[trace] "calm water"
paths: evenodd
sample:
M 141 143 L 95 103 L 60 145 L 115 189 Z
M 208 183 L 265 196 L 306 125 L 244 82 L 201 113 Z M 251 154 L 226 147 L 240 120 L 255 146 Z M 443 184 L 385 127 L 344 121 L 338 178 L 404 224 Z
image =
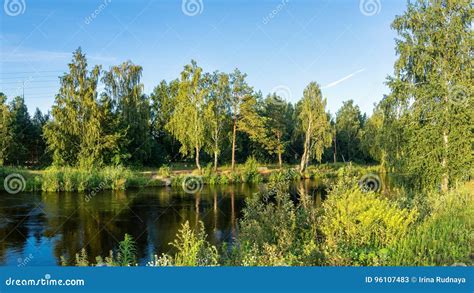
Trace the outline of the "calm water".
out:
M 144 265 L 152 255 L 170 251 L 169 243 L 173 241 L 181 224 L 188 220 L 193 227 L 200 220 L 204 222 L 209 239 L 213 243 L 231 242 L 238 232 L 237 221 L 241 215 L 245 197 L 259 191 L 262 185 L 239 184 L 219 187 L 205 186 L 199 194 L 187 194 L 179 187 L 170 187 L 114 192 L 101 192 L 87 201 L 84 194 L 74 193 L 41 193 L 37 194 L 25 193 L 14 195 L 0 192 L 0 265 L 19 266 L 59 265 L 61 256 L 70 259 L 84 247 L 92 261 L 98 255 L 107 256 L 110 250 L 116 248 L 125 233 L 132 234 L 137 243 L 139 262 Z M 294 194 L 297 188 L 302 188 L 314 196 L 315 204 L 319 204 L 321 197 L 317 191 L 315 182 L 306 181 L 293 184 L 290 189 Z

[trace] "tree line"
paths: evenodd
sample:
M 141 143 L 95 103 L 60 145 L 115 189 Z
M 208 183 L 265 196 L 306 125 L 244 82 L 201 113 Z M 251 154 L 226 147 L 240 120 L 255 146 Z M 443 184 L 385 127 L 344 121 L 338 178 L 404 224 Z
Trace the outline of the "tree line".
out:
M 1 163 L 15 165 L 41 165 L 74 166 L 86 168 L 113 165 L 153 166 L 185 159 L 193 159 L 197 168 L 202 169 L 202 156 L 217 170 L 219 163 L 230 163 L 232 167 L 251 156 L 268 163 L 276 162 L 281 166 L 285 163 L 298 163 L 303 171 L 312 159 L 319 161 L 350 161 L 369 162 L 374 160 L 360 144 L 367 118 L 352 101 L 346 102 L 333 118 L 326 108 L 326 102 L 317 83 L 313 82 L 308 85 L 301 100 L 295 105 L 272 92 L 265 97 L 246 82 L 247 75 L 236 68 L 232 73 L 215 72 L 207 73 L 193 60 L 183 68 L 180 77 L 170 82 L 161 81 L 149 96 L 144 93 L 141 81 L 142 67 L 128 61 L 104 71 L 100 66 L 88 67 L 86 56 L 80 48 L 75 51 L 67 73 L 60 77 L 61 85 L 51 111 L 44 115 L 37 109 L 35 115 L 31 119 L 22 97 L 15 97 L 8 106 L 5 95 L 1 95 L 3 121 L 1 130 L 8 139 L 2 142 Z M 97 88 L 102 81 L 105 89 L 100 93 Z
M 5 94 L 0 94 L 0 164 L 74 166 L 86 168 L 99 167 L 105 165 L 154 166 L 177 161 L 192 159 L 199 170 L 204 162 L 211 162 L 216 170 L 219 164 L 229 164 L 234 168 L 236 163 L 252 156 L 265 163 L 296 164 L 303 173 L 310 162 L 342 162 L 381 163 L 388 172 L 400 174 L 408 178 L 407 182 L 424 186 L 440 186 L 445 190 L 454 183 L 472 174 L 473 109 L 472 104 L 472 35 L 471 26 L 473 10 L 468 0 L 444 1 L 419 0 L 408 4 L 408 10 L 393 21 L 392 27 L 398 34 L 395 48 L 398 58 L 394 66 L 394 73 L 386 79 L 391 92 L 375 105 L 373 115 L 367 117 L 352 100 L 346 101 L 334 115 L 329 114 L 319 86 L 315 81 L 307 85 L 301 98 L 295 105 L 272 92 L 265 96 L 248 84 L 246 74 L 237 69 L 230 73 L 218 72 L 207 73 L 193 60 L 184 67 L 179 77 L 171 81 L 161 81 L 149 96 L 145 94 L 141 83 L 142 67 L 128 61 L 104 71 L 100 66 L 88 67 L 86 56 L 80 48 L 75 51 L 68 71 L 60 79 L 60 88 L 51 111 L 45 115 L 38 111 L 30 118 L 22 97 L 16 97 L 7 105 Z M 103 91 L 97 91 L 101 82 L 105 87 Z

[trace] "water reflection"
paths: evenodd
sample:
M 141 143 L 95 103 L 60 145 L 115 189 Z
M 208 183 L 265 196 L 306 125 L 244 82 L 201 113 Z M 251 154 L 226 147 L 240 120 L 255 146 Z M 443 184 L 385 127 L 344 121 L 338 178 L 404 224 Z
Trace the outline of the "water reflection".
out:
M 178 230 L 186 220 L 193 226 L 197 225 L 199 220 L 203 221 L 211 243 L 218 245 L 225 241 L 230 243 L 238 232 L 238 222 L 246 197 L 258 191 L 262 186 L 242 184 L 214 187 L 205 186 L 200 193 L 193 195 L 184 193 L 180 188 L 159 188 L 99 193 L 88 199 L 85 194 L 71 193 L 60 193 L 22 194 L 12 195 L 5 193 L 0 194 L 0 264 L 5 265 L 44 265 L 59 265 L 61 255 L 71 260 L 84 247 L 92 262 L 97 255 L 107 256 L 111 249 L 116 248 L 125 233 L 131 234 L 137 242 L 139 262 L 143 264 L 149 260 L 151 255 L 171 251 L 169 243 L 173 241 Z M 293 185 L 291 189 L 294 194 L 299 189 L 313 195 L 317 205 L 321 200 L 314 182 L 302 181 Z

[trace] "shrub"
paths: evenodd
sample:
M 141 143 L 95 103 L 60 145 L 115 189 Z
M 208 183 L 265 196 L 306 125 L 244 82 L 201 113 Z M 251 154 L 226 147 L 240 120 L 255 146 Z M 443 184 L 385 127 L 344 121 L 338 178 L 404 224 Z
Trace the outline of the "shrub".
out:
M 277 266 L 284 265 L 318 265 L 321 261 L 321 256 L 316 240 L 316 223 L 313 216 L 314 209 L 305 204 L 295 205 L 291 200 L 285 183 L 270 186 L 268 191 L 254 195 L 246 200 L 246 207 L 243 212 L 243 218 L 239 224 L 239 237 L 235 247 L 225 259 L 226 264 L 239 265 Z M 307 201 L 303 199 L 302 203 Z
M 257 183 L 262 181 L 262 178 L 258 171 L 258 164 L 257 160 L 253 157 L 249 157 L 245 163 L 242 169 L 242 175 L 241 173 L 242 182 L 246 182 Z
M 168 165 L 165 165 L 161 166 L 158 170 L 158 175 L 164 177 L 169 177 L 171 174 L 171 169 Z
M 325 238 L 324 249 L 328 265 L 381 265 L 386 264 L 392 246 L 401 238 L 407 234 L 418 216 L 416 210 L 401 209 L 394 203 L 373 193 L 363 193 L 357 187 L 340 193 L 330 193 L 327 200 L 323 204 L 324 214 L 321 220 L 321 229 Z
M 446 194 L 433 193 L 428 195 L 427 202 L 431 211 L 429 213 L 416 228 L 410 231 L 406 236 L 395 243 L 393 247 L 394 252 L 391 259 L 391 265 L 408 265 L 412 266 L 443 265 L 451 265 L 461 262 L 467 264 L 472 264 L 472 260 L 470 256 L 472 252 L 472 244 L 474 240 L 472 232 L 473 228 L 472 220 L 474 217 L 474 201 L 469 191 L 463 190 L 453 191 Z
M 188 220 L 182 226 L 178 233 L 174 242 L 170 243 L 176 250 L 176 252 L 173 256 L 165 254 L 159 257 L 155 255 L 153 260 L 147 264 L 150 266 L 213 266 L 218 264 L 219 257 L 218 252 L 216 247 L 212 245 L 206 240 L 207 236 L 204 230 L 204 225 L 201 221 L 196 231 L 191 230 Z

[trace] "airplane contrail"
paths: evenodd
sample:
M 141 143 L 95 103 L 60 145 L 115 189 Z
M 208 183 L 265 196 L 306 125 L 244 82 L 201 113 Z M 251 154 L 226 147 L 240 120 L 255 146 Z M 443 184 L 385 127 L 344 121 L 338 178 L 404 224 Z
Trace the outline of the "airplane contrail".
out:
M 335 86 L 344 81 L 351 78 L 357 74 L 362 72 L 365 71 L 365 68 L 362 68 L 340 79 L 330 83 L 325 86 L 322 87 L 322 89 L 326 88 L 330 88 Z

